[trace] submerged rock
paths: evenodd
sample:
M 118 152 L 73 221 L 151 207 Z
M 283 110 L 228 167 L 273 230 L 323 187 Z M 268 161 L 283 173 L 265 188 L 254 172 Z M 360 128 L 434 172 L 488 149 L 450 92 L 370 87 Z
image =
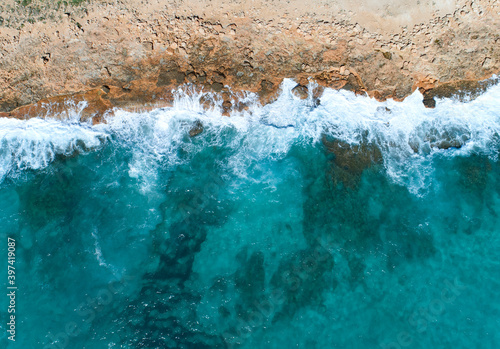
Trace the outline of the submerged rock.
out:
M 189 135 L 190 137 L 194 137 L 202 133 L 204 129 L 203 124 L 200 122 L 202 121 L 197 120 L 191 129 L 190 128 Z
M 436 131 L 438 130 L 434 130 L 424 139 L 429 143 L 432 148 L 444 149 L 444 150 L 452 148 L 461 148 L 470 138 L 470 134 L 468 134 L 466 130 L 461 130 L 458 129 L 454 130 L 448 130 L 441 132 Z
M 382 154 L 379 148 L 375 145 L 363 142 L 358 145 L 351 145 L 345 142 L 335 139 L 329 140 L 325 135 L 322 140 L 323 143 L 329 152 L 333 153 L 335 157 L 333 161 L 334 165 L 331 174 L 335 185 L 341 184 L 347 188 L 353 188 L 357 186 L 361 178 L 363 171 L 377 163 L 381 162 L 382 158 Z

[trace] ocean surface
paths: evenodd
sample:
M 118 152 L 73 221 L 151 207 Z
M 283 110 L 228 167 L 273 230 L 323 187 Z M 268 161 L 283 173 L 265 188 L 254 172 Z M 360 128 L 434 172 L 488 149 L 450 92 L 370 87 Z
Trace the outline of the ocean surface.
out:
M 294 81 L 284 80 L 279 98 L 272 104 L 260 107 L 254 94 L 243 96 L 248 108 L 223 116 L 220 98 L 189 88 L 179 90 L 173 107 L 144 112 L 117 111 L 103 124 L 93 126 L 80 121 L 79 111 L 86 105 L 76 106 L 65 122 L 49 118 L 25 120 L 0 119 L 0 283 L 3 287 L 0 302 L 0 348 L 334 348 L 500 348 L 500 85 L 493 86 L 473 101 L 439 99 L 434 109 L 426 109 L 418 90 L 402 102 L 381 102 L 346 91 L 327 90 L 316 100 L 313 83 L 309 87 L 309 99 L 300 100 L 291 93 Z M 8 238 L 15 240 L 15 342 L 9 339 L 8 254 Z M 202 106 L 208 98 L 216 105 L 208 110 Z M 190 138 L 189 131 L 204 128 L 202 133 Z

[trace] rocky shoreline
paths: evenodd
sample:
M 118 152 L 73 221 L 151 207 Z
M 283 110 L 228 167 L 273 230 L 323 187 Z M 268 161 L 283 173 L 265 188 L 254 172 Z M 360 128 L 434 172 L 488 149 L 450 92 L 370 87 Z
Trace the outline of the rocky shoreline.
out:
M 389 98 L 401 100 L 418 88 L 423 93 L 426 106 L 433 107 L 435 97 L 459 96 L 465 92 L 482 91 L 490 82 L 479 82 L 500 72 L 500 3 L 496 0 L 465 1 L 456 3 L 449 13 L 443 9 L 430 11 L 425 21 L 419 22 L 420 18 L 397 22 L 403 17 L 375 11 L 381 21 L 365 17 L 341 4 L 328 5 L 316 0 L 306 9 L 293 2 L 289 5 L 260 3 L 255 6 L 217 2 L 219 7 L 193 3 L 152 0 L 98 1 L 79 1 L 57 7 L 42 0 L 22 1 L 6 0 L 0 9 L 0 116 L 21 118 L 63 114 L 70 104 L 87 101 L 82 116 L 99 123 L 103 114 L 114 108 L 148 108 L 170 105 L 173 98 L 172 90 L 181 85 L 189 83 L 205 90 L 220 93 L 225 112 L 241 107 L 235 99 L 239 91 L 257 92 L 262 103 L 272 101 L 283 78 L 293 78 L 302 86 L 312 80 L 323 86 L 337 89 L 344 88 L 382 100 Z

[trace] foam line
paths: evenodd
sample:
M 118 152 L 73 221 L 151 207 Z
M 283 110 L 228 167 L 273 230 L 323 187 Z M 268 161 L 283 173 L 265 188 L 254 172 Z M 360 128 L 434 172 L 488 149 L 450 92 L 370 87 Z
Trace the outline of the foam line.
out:
M 233 111 L 230 118 L 223 115 L 222 100 L 215 94 L 199 91 L 191 87 L 177 90 L 173 107 L 144 112 L 129 112 L 116 109 L 113 116 L 108 116 L 106 124 L 94 126 L 44 119 L 33 119 L 26 121 L 0 118 L 0 178 L 20 170 L 44 168 L 53 160 L 57 154 L 69 154 L 83 147 L 93 148 L 102 144 L 104 139 L 110 139 L 133 152 L 130 174 L 148 181 L 155 179 L 156 166 L 174 166 L 183 161 L 189 161 L 190 156 L 179 157 L 179 149 L 192 156 L 205 146 L 229 147 L 232 151 L 227 161 L 229 170 L 238 175 L 245 176 L 245 168 L 255 161 L 284 158 L 292 145 L 310 146 L 319 143 L 324 135 L 352 145 L 368 142 L 380 148 L 387 174 L 396 182 L 405 185 L 417 195 L 432 183 L 433 159 L 439 156 L 466 156 L 477 152 L 494 158 L 498 156 L 500 137 L 500 85 L 493 86 L 477 99 L 466 103 L 451 99 L 438 100 L 434 109 L 426 109 L 422 103 L 423 97 L 417 90 L 402 102 L 388 101 L 380 102 L 365 96 L 356 96 L 351 92 L 326 89 L 319 99 L 319 105 L 314 99 L 315 84 L 309 84 L 309 98 L 302 100 L 293 95 L 292 90 L 297 84 L 291 79 L 284 79 L 280 94 L 275 102 L 261 107 L 256 94 L 248 93 L 242 98 L 249 108 L 242 111 Z M 189 131 L 196 122 L 202 122 L 204 133 L 196 138 L 188 137 Z M 212 108 L 206 109 L 202 100 L 211 102 Z

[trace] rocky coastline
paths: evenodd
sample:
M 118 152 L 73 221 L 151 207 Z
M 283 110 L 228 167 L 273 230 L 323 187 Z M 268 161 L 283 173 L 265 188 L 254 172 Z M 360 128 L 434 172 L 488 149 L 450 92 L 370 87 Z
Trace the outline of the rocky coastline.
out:
M 20 118 L 51 115 L 63 115 L 68 106 L 85 100 L 86 106 L 82 113 L 82 118 L 100 122 L 104 114 L 115 108 L 150 108 L 166 106 L 172 104 L 174 88 L 188 83 L 205 90 L 217 92 L 223 100 L 224 112 L 243 107 L 236 99 L 240 90 L 258 93 L 262 104 L 273 100 L 283 78 L 294 78 L 300 86 L 296 92 L 301 97 L 300 87 L 312 80 L 325 87 L 351 90 L 381 100 L 391 98 L 400 101 L 417 89 L 423 93 L 425 106 L 434 107 L 434 97 L 466 96 L 483 91 L 492 80 L 482 81 L 500 72 L 500 4 L 497 0 L 457 1 L 450 8 L 436 8 L 424 2 L 407 2 L 406 10 L 417 14 L 405 16 L 404 9 L 392 14 L 390 5 L 365 13 L 341 2 L 326 3 L 317 1 L 299 7 L 299 2 L 186 2 L 150 0 L 48 2 L 43 0 L 6 0 L 0 9 L 0 116 Z

